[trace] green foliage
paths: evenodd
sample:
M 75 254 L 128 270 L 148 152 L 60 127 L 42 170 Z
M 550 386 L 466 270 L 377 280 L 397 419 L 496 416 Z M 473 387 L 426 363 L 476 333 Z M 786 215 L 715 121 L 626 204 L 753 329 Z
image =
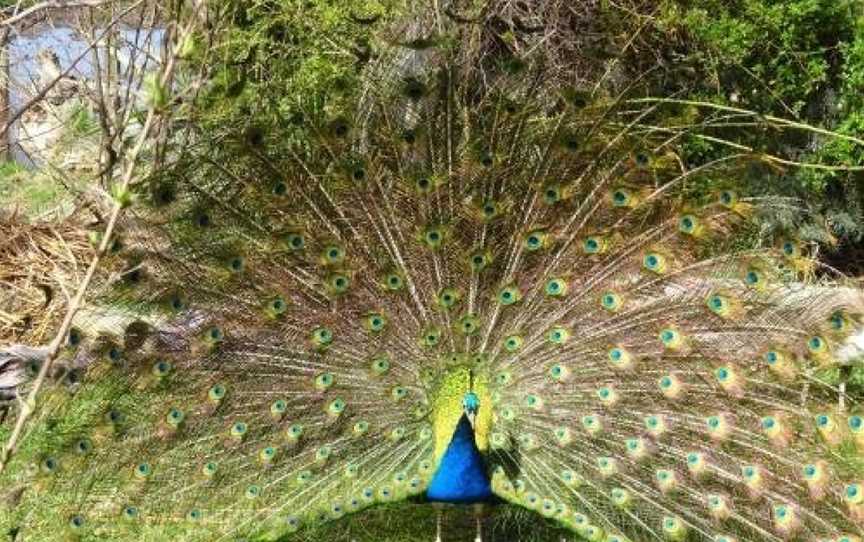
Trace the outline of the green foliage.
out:
M 853 7 L 856 3 L 851 0 L 796 0 L 788 1 L 766 0 L 710 0 L 697 2 L 681 1 L 667 6 L 665 16 L 679 21 L 697 43 L 706 48 L 696 53 L 722 89 L 739 93 L 742 100 L 761 110 L 813 116 L 817 111 L 805 109 L 818 107 L 819 92 L 836 84 L 842 72 L 839 54 L 844 45 L 852 40 L 854 32 Z
M 257 0 L 252 2 L 234 1 L 225 4 L 224 15 L 230 22 L 226 36 L 220 39 L 217 54 L 220 58 L 213 82 L 203 102 L 216 122 L 240 116 L 244 124 L 267 124 L 295 119 L 319 107 L 330 98 L 339 96 L 356 88 L 359 70 L 373 53 L 369 44 L 370 31 L 403 5 L 403 0 L 362 0 L 354 2 L 341 2 L 326 0 L 276 2 L 268 0 Z
M 9 209 L 18 209 L 27 215 L 37 215 L 68 200 L 68 190 L 61 185 L 48 173 L 29 171 L 23 166 L 15 162 L 1 162 L 0 167 L 0 199 L 3 203 L 3 207 Z
M 699 67 L 701 83 L 693 90 L 700 99 L 794 119 L 846 135 L 859 136 L 864 130 L 864 99 L 860 93 L 864 82 L 864 21 L 861 3 L 854 0 L 669 0 L 662 5 L 659 27 L 668 33 L 675 32 L 684 36 L 684 55 L 689 63 Z M 766 182 L 765 172 L 756 170 L 742 176 L 738 182 L 744 192 L 757 195 L 791 196 L 799 202 L 797 212 L 784 211 L 771 222 L 778 229 L 801 229 L 802 237 L 832 245 L 842 242 L 858 242 L 864 234 L 864 193 L 861 189 L 862 171 L 788 167 L 779 181 Z M 864 166 L 864 147 L 851 141 L 810 133 L 768 137 L 761 131 L 755 132 L 764 143 L 755 144 L 755 150 L 780 153 L 797 161 L 837 166 Z M 690 163 L 703 163 L 726 152 L 713 143 L 701 140 L 688 142 L 686 149 Z

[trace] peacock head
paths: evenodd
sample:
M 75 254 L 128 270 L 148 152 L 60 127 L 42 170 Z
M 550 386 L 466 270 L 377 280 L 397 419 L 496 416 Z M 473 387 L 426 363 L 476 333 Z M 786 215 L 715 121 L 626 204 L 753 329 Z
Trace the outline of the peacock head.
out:
M 479 397 L 473 391 L 469 391 L 464 395 L 462 403 L 464 412 L 473 428 L 475 423 L 475 421 L 480 405 Z

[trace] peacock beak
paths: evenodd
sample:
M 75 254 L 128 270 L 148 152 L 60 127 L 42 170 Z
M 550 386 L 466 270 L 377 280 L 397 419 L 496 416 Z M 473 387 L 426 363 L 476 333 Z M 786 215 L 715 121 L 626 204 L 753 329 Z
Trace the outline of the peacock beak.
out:
M 466 410 L 466 416 L 472 428 L 472 430 L 475 426 L 476 412 L 468 410 L 467 412 Z

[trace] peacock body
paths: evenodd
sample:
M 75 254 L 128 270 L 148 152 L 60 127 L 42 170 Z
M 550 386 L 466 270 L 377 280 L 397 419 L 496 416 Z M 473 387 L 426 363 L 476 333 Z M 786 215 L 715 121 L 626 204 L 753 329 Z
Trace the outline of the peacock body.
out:
M 6 499 L 0 518 L 22 540 L 268 540 L 384 502 L 411 499 L 465 503 L 507 500 L 559 521 L 589 541 L 859 541 L 864 513 L 864 478 L 848 455 L 864 448 L 864 417 L 837 410 L 832 389 L 817 374 L 834 363 L 833 349 L 859 324 L 863 296 L 814 260 L 793 232 L 752 249 L 761 211 L 794 202 L 747 198 L 726 181 L 770 161 L 756 152 L 737 153 L 693 168 L 684 164 L 679 145 L 704 111 L 693 105 L 568 92 L 546 87 L 521 70 L 478 82 L 435 44 L 396 46 L 373 68 L 363 96 L 309 112 L 300 120 L 309 135 L 274 154 L 271 144 L 288 132 L 284 126 L 250 130 L 225 143 L 237 159 L 158 177 L 139 190 L 105 264 L 112 273 L 90 310 L 76 324 L 26 439 L 0 480 Z

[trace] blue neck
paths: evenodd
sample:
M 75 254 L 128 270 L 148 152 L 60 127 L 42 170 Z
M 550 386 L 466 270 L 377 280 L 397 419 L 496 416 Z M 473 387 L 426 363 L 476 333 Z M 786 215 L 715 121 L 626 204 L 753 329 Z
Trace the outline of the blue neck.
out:
M 463 413 L 426 493 L 428 499 L 434 501 L 457 503 L 475 503 L 489 501 L 492 497 L 491 486 L 482 457 L 475 443 L 473 430 L 467 417 Z

